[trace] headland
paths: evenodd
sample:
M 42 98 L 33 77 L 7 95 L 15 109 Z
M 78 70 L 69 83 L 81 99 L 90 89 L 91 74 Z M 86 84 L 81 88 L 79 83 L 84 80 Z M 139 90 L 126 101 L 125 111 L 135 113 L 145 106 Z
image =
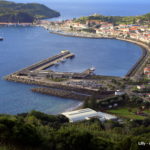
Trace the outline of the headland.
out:
M 18 3 L 7 1 L 0 1 L 0 13 L 1 11 L 0 18 L 0 22 L 3 23 L 7 23 L 9 24 L 14 23 L 18 24 L 19 23 L 32 23 L 36 20 L 40 19 L 44 19 L 56 17 L 60 16 L 60 13 L 54 10 L 53 10 L 42 4 L 34 3 Z

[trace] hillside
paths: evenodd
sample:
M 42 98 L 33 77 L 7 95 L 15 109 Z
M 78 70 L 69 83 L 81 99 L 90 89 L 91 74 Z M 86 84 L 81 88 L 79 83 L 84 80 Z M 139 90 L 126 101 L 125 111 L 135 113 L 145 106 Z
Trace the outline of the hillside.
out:
M 88 121 L 84 121 L 75 123 L 69 123 L 67 118 L 61 115 L 54 116 L 35 111 L 25 114 L 20 114 L 15 116 L 9 115 L 0 115 L 0 150 L 148 150 L 150 147 L 149 143 L 150 139 L 150 118 L 143 120 L 139 120 L 125 121 L 122 123 L 111 121 L 101 122 L 97 119 L 92 119 Z M 137 144 L 142 142 L 146 145 Z
M 74 20 L 77 22 L 85 23 L 88 20 L 101 20 L 99 21 L 109 22 L 115 24 L 115 25 L 120 24 L 149 24 L 150 22 L 150 13 L 147 13 L 147 14 L 139 16 L 106 16 L 97 14 L 85 17 L 82 17 Z
M 26 3 L 28 4 L 21 3 L 17 3 L 6 1 L 4 1 L 0 0 L 0 22 L 11 22 L 15 23 L 20 22 L 32 22 L 36 19 L 43 19 L 56 17 L 60 16 L 60 13 L 56 11 L 49 8 L 42 4 L 32 3 Z

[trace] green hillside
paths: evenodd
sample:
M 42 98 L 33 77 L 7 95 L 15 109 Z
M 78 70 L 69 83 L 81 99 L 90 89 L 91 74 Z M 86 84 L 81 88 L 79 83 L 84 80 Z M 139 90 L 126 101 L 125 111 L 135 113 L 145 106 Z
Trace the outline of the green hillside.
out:
M 0 22 L 32 22 L 36 19 L 43 19 L 56 17 L 60 16 L 60 13 L 49 8 L 42 4 L 32 3 L 26 3 L 28 4 L 21 3 L 17 3 L 6 1 L 0 1 Z
M 149 146 L 150 138 L 150 117 L 143 120 L 132 120 L 120 122 L 111 121 L 101 122 L 97 119 L 92 119 L 88 121 L 84 121 L 75 123 L 69 123 L 67 118 L 61 115 L 54 116 L 35 111 L 24 114 L 20 114 L 15 116 L 9 115 L 0 115 L 0 150 L 146 150 L 150 149 L 150 144 Z M 140 145 L 141 142 L 145 143 L 145 145 Z
M 147 13 L 147 14 L 139 16 L 108 16 L 100 15 L 98 14 L 85 17 L 82 17 L 74 20 L 77 22 L 85 23 L 88 20 L 98 20 L 112 23 L 117 25 L 118 24 L 149 24 L 150 22 L 150 13 Z

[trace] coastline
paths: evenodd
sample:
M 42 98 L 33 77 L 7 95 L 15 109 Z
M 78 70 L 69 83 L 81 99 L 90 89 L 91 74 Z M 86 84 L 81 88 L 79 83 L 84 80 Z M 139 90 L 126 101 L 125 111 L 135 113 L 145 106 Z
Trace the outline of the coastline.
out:
M 82 109 L 83 107 L 84 102 L 83 104 L 83 102 L 79 102 L 77 105 L 73 106 L 72 107 L 65 110 L 64 112 L 77 110 L 78 109 Z
M 144 43 L 143 43 L 139 41 L 133 40 L 135 39 L 131 39 L 116 37 L 112 36 L 108 37 L 102 36 L 99 37 L 95 35 L 94 37 L 92 33 L 92 36 L 86 36 L 83 34 L 82 36 L 80 32 L 80 35 L 75 34 L 77 33 L 73 34 L 69 34 L 61 32 L 54 31 L 50 31 L 49 29 L 49 33 L 55 34 L 68 37 L 84 38 L 95 39 L 112 39 L 124 41 L 132 43 L 138 45 L 140 48 L 141 46 L 142 53 L 141 57 L 138 60 L 131 68 L 124 77 L 133 77 L 138 76 L 141 72 L 139 71 L 142 71 L 143 74 L 142 68 L 143 70 L 144 65 L 147 60 L 149 56 L 150 51 L 150 47 Z M 40 26 L 44 28 L 46 27 Z
M 120 40 L 132 43 L 137 45 L 141 47 L 142 51 L 142 55 L 138 60 L 128 72 L 126 75 L 126 77 L 130 77 L 138 75 L 141 73 L 143 73 L 143 70 L 142 70 L 144 66 L 144 65 L 147 60 L 149 56 L 150 51 L 150 47 L 145 44 L 141 42 L 129 39 L 125 39 L 117 38 L 115 39 Z

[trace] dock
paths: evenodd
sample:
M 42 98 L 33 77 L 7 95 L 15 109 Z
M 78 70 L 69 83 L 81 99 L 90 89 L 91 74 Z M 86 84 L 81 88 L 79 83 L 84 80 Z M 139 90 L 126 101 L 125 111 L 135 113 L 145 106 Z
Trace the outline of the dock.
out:
M 40 66 L 35 70 L 44 70 L 52 66 L 57 64 L 57 63 L 61 62 L 65 59 L 71 58 L 74 57 L 74 54 L 72 53 L 68 54 L 67 54 L 55 60 L 51 61 L 47 61 L 47 63 L 45 63 L 41 66 Z
M 23 69 L 16 72 L 16 74 L 21 75 L 22 73 L 22 75 L 27 73 L 28 72 L 38 70 L 38 71 L 47 69 L 48 68 L 54 65 L 55 65 L 60 62 L 64 60 L 65 59 L 71 58 L 75 56 L 74 54 L 67 50 L 63 50 L 65 51 L 61 51 L 61 53 L 54 56 L 48 58 L 39 62 L 37 62 L 37 63 L 27 67 Z
M 6 79 L 7 77 L 9 80 L 11 75 L 11 78 L 15 76 L 18 77 L 25 77 L 26 80 L 26 77 L 33 78 L 38 78 L 47 79 L 47 77 L 54 79 L 60 78 L 69 79 L 85 79 L 94 74 L 95 69 L 94 67 L 87 69 L 84 71 L 80 73 L 72 72 L 57 72 L 50 70 L 45 70 L 48 68 L 54 65 L 56 65 L 60 62 L 64 62 L 65 60 L 69 58 L 72 58 L 76 55 L 67 50 L 64 50 L 60 52 L 62 53 L 56 54 L 58 55 L 53 56 L 29 66 L 9 75 L 9 79 L 7 75 Z

